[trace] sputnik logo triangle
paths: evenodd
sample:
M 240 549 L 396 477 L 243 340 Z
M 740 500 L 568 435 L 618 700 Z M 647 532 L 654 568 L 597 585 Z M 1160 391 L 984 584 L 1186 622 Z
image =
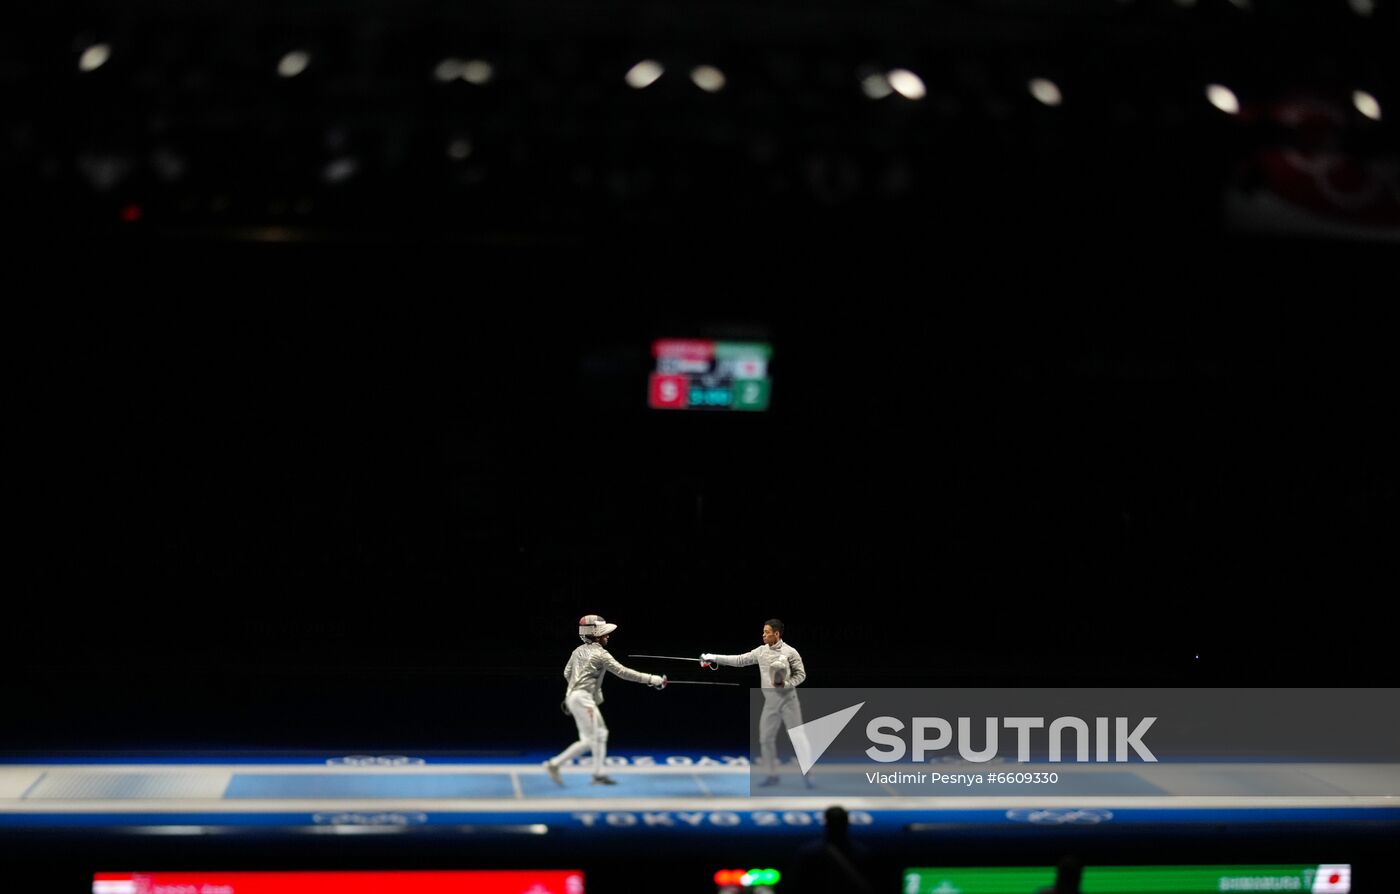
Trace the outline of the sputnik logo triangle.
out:
M 787 731 L 800 767 L 804 776 L 846 727 L 866 702 L 862 702 L 789 729 Z

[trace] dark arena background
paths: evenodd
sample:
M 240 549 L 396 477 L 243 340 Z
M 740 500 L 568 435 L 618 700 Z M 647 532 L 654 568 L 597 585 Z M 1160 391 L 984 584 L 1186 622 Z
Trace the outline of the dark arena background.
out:
M 870 804 L 788 788 L 749 797 L 745 713 L 756 673 L 634 657 L 747 652 L 779 617 L 815 688 L 1395 687 L 1397 294 L 1400 233 L 1400 6 L 1391 0 L 746 0 L 229 3 L 225 1 L 19 4 L 0 33 L 0 181 L 5 199 L 5 598 L 0 684 L 0 886 L 9 891 L 175 894 L 347 891 L 839 891 L 1021 894 L 1083 891 L 1393 890 L 1400 879 L 1400 797 L 1266 804 L 1230 787 L 1198 800 Z M 585 761 L 554 787 L 539 764 L 575 739 L 559 675 L 590 612 L 620 625 L 608 648 L 627 665 L 680 680 L 740 683 L 653 690 L 614 678 L 605 686 L 614 788 L 589 786 Z M 662 362 L 699 344 L 757 359 L 758 379 L 707 379 Z M 520 877 L 337 876 L 233 881 L 229 873 L 522 870 Z M 850 844 L 821 845 L 830 806 L 850 811 Z

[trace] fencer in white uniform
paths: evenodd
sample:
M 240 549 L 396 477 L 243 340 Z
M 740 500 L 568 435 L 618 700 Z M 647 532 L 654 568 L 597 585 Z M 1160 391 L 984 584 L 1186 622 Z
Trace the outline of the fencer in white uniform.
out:
M 771 619 L 765 623 L 762 636 L 763 644 L 749 652 L 736 655 L 722 655 L 703 653 L 700 657 L 702 664 L 714 663 L 719 665 L 739 667 L 758 664 L 764 705 L 760 718 L 760 766 L 768 775 L 760 785 L 772 785 L 778 783 L 776 753 L 777 734 L 781 725 L 790 731 L 803 723 L 796 688 L 806 680 L 805 667 L 797 650 L 783 641 L 783 621 Z
M 564 669 L 566 693 L 562 708 L 573 717 L 577 725 L 578 739 L 558 755 L 544 762 L 545 771 L 559 786 L 564 784 L 559 768 L 570 760 L 591 750 L 593 770 L 592 784 L 612 785 L 617 783 L 603 772 L 608 733 L 600 707 L 603 702 L 602 683 L 606 674 L 611 673 L 625 680 L 645 684 L 657 689 L 665 689 L 667 677 L 644 673 L 625 667 L 605 649 L 609 635 L 618 628 L 597 615 L 587 615 L 579 620 L 578 634 L 583 644 L 575 649 Z

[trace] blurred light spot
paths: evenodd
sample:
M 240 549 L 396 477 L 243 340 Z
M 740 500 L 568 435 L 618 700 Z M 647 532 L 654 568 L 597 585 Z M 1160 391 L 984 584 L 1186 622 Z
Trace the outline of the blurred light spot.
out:
M 302 237 L 296 229 L 283 226 L 265 226 L 251 228 L 243 231 L 243 237 L 259 242 L 278 243 L 301 241 Z
M 327 183 L 336 184 L 342 183 L 352 178 L 358 171 L 358 163 L 353 157 L 340 157 L 327 164 L 323 170 L 323 178 Z
M 473 147 L 469 139 L 463 138 L 456 138 L 449 143 L 447 150 L 447 154 L 452 160 L 461 161 L 467 159 L 473 151 Z
M 878 72 L 871 72 L 861 77 L 861 87 L 864 94 L 872 100 L 884 99 L 895 91 L 884 73 Z
M 1360 113 L 1373 121 L 1381 121 L 1381 108 L 1377 99 L 1372 95 L 1364 91 L 1357 90 L 1352 94 L 1353 104 Z
M 633 66 L 627 73 L 625 77 L 626 83 L 634 89 L 643 89 L 651 85 L 663 75 L 664 69 L 660 63 L 652 60 L 645 60 Z
M 127 159 L 111 155 L 83 155 L 77 159 L 78 170 L 91 187 L 99 191 L 108 191 L 120 184 L 127 177 L 132 165 Z
M 1233 92 L 1226 87 L 1216 84 L 1211 84 L 1206 89 L 1206 94 L 1210 103 L 1219 110 L 1227 114 L 1234 115 L 1238 114 L 1240 110 L 1239 101 Z
M 110 59 L 111 51 L 110 44 L 100 43 L 88 47 L 82 54 L 79 61 L 79 70 L 85 73 L 94 71 L 102 66 Z
M 1368 18 L 1373 14 L 1375 7 L 1374 0 L 1349 0 L 1349 4 L 1354 13 L 1359 16 Z
M 278 64 L 277 69 L 278 74 L 284 78 L 296 77 L 306 70 L 310 61 L 309 53 L 299 50 L 289 52 L 282 57 Z
M 1193 8 L 1196 4 L 1197 0 L 1174 0 L 1177 6 L 1184 8 Z
M 132 203 L 123 207 L 120 213 L 121 219 L 125 222 L 134 223 L 140 220 L 142 216 L 142 209 L 140 205 Z
M 1250 0 L 1230 0 L 1231 4 L 1242 11 L 1249 11 L 1251 8 Z
M 697 87 L 708 93 L 715 93 L 723 89 L 726 83 L 726 78 L 720 70 L 712 66 L 702 65 L 691 70 L 691 78 Z
M 923 81 L 913 72 L 903 69 L 897 69 L 889 72 L 887 78 L 891 87 L 903 97 L 910 100 L 919 100 L 925 97 L 927 92 Z
M 453 81 L 462 76 L 465 64 L 462 59 L 452 58 L 447 58 L 438 63 L 434 70 L 434 76 L 437 81 L 445 83 Z
M 1031 80 L 1028 85 L 1030 92 L 1036 100 L 1047 106 L 1056 107 L 1062 105 L 1062 93 L 1056 84 L 1048 79 L 1037 78 Z
M 462 79 L 474 85 L 481 86 L 490 82 L 494 76 L 494 68 L 491 63 L 483 60 L 470 60 L 463 65 L 461 75 Z
M 162 182 L 172 183 L 181 179 L 187 171 L 188 165 L 184 158 L 169 148 L 161 147 L 153 151 L 150 158 L 151 168 Z

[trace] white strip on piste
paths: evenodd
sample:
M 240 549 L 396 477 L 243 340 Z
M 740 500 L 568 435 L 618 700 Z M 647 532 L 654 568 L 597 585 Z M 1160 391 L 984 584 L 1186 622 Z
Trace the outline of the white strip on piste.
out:
M 522 814 L 667 810 L 704 812 L 809 811 L 824 809 L 825 801 L 816 797 L 764 797 L 744 798 L 614 798 L 448 799 L 253 799 L 194 801 L 94 801 L 0 802 L 0 813 L 210 813 L 215 814 L 349 812 L 362 811 L 435 813 L 518 813 Z M 1036 809 L 1201 809 L 1400 808 L 1400 799 L 1351 797 L 1251 798 L 1165 796 L 1121 797 L 1067 798 L 1047 797 L 841 798 L 842 805 L 849 810 L 880 811 L 993 810 Z

